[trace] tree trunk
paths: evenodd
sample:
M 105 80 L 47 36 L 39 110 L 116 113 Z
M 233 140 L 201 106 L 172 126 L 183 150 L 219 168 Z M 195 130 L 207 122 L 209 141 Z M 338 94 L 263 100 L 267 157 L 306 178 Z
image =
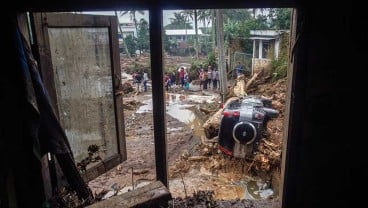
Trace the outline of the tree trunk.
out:
M 264 71 L 264 68 L 261 68 L 258 72 L 253 74 L 252 78 L 248 81 L 244 88 L 245 93 L 253 82 L 258 76 L 260 74 Z
M 224 42 L 223 23 L 223 18 L 222 10 L 218 9 L 220 10 L 216 10 L 216 28 L 217 34 L 218 62 L 218 67 L 219 71 L 220 85 L 222 97 L 222 103 L 224 103 L 227 92 L 227 75 L 226 70 Z
M 133 14 L 133 19 L 136 31 L 137 39 L 138 37 L 138 27 L 137 20 L 135 15 L 135 11 Z M 142 46 L 138 46 L 139 48 L 139 52 L 140 50 L 139 54 L 141 55 L 142 48 L 140 47 Z
M 216 46 L 216 40 L 215 25 L 215 10 L 211 10 L 212 22 L 212 51 L 215 52 Z
M 198 38 L 198 34 L 197 19 L 197 11 L 195 8 L 194 13 L 194 17 L 195 23 L 194 21 L 195 25 L 195 44 L 196 56 L 197 61 L 199 57 L 198 55 L 199 47 Z
M 217 136 L 218 136 L 220 124 L 223 109 L 219 109 L 216 113 L 209 118 L 203 125 L 204 132 L 207 139 L 211 139 Z M 229 103 L 238 99 L 240 98 L 236 97 L 231 97 L 225 102 L 224 106 L 228 105 Z

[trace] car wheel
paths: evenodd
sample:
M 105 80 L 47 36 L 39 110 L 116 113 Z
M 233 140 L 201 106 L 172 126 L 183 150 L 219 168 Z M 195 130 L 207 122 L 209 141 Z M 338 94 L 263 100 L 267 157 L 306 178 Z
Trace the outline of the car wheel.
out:
M 257 132 L 255 127 L 252 123 L 245 121 L 243 121 L 236 124 L 233 129 L 233 136 L 234 140 L 238 143 L 245 144 L 251 144 L 255 139 L 257 135 Z

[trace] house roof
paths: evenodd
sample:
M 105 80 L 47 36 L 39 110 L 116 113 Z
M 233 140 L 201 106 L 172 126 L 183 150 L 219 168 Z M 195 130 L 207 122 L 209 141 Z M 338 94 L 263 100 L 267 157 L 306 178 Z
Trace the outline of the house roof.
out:
M 261 39 L 266 40 L 275 39 L 279 37 L 282 33 L 289 32 L 286 30 L 250 30 L 250 39 Z
M 248 39 L 255 40 L 253 39 L 260 40 L 269 40 L 276 39 L 276 37 L 267 37 L 253 36 L 255 37 L 251 37 Z
M 188 30 L 182 29 L 166 29 L 165 32 L 165 34 L 170 36 L 171 35 L 195 35 L 195 30 L 193 29 L 186 29 Z M 202 35 L 202 34 L 201 30 L 198 30 L 198 35 Z

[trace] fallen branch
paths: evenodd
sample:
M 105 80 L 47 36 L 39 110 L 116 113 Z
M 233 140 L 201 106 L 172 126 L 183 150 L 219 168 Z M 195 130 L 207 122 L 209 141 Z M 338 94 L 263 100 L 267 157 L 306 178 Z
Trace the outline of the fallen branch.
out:
M 208 159 L 208 157 L 204 156 L 191 156 L 193 157 L 189 157 L 188 160 L 191 161 L 198 161 Z
M 182 174 L 179 172 L 179 174 L 181 178 L 184 188 L 185 194 L 185 198 L 187 198 L 187 192 L 185 184 L 183 178 Z
M 219 135 L 218 134 L 221 118 L 223 110 L 224 109 L 219 109 L 216 113 L 211 116 L 203 125 L 204 132 L 207 139 L 211 139 Z M 236 100 L 240 98 L 235 97 L 231 97 L 225 102 L 224 106 L 226 106 L 231 102 Z
M 149 172 L 149 170 L 147 169 L 143 169 L 145 170 L 136 170 L 132 173 L 135 175 L 139 175 L 144 174 Z
M 132 182 L 132 187 L 134 191 L 134 181 L 133 177 L 134 173 L 133 175 L 134 171 L 132 166 L 131 169 L 132 170 L 131 174 L 132 178 L 131 176 Z
M 255 161 L 254 159 L 248 168 L 247 171 L 248 172 L 249 172 L 253 165 Z
M 216 110 L 211 110 L 201 107 L 200 106 L 200 111 L 204 112 L 205 114 L 209 114 L 215 111 Z

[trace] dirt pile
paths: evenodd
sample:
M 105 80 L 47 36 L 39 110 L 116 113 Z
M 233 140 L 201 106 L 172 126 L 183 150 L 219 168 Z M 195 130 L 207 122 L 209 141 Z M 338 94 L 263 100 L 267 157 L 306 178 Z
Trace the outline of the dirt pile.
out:
M 219 119 L 213 118 L 215 114 L 221 114 L 221 110 L 213 111 L 211 117 L 205 122 L 204 126 L 208 125 L 214 127 L 211 131 L 214 135 L 206 136 L 196 148 L 196 152 L 184 152 L 178 161 L 170 167 L 169 178 L 180 177 L 192 169 L 193 167 L 200 166 L 213 174 L 232 173 L 240 175 L 244 178 L 244 175 L 257 176 L 270 183 L 275 192 L 276 200 L 281 181 L 281 171 L 282 137 L 284 122 L 284 118 L 286 95 L 286 78 L 275 81 L 272 81 L 272 76 L 266 73 L 259 76 L 252 84 L 248 86 L 247 95 L 260 95 L 271 99 L 273 107 L 280 112 L 278 117 L 268 122 L 267 133 L 261 141 L 259 145 L 259 150 L 253 155 L 244 159 L 229 157 L 218 150 L 217 138 L 215 136 L 217 131 Z M 180 198 L 174 199 L 176 207 L 201 207 L 201 205 L 214 203 L 218 207 L 275 207 L 276 202 L 268 202 L 261 206 L 263 200 L 251 201 L 244 200 L 224 201 L 215 201 L 211 198 L 210 193 L 195 192 L 192 197 Z M 261 203 L 257 205 L 251 203 Z M 250 79 L 244 78 L 246 81 Z
M 267 128 L 269 134 L 264 138 L 259 146 L 259 150 L 255 156 L 244 159 L 232 158 L 219 151 L 216 140 L 213 136 L 198 138 L 187 125 L 167 115 L 167 135 L 168 143 L 170 191 L 175 196 L 175 191 L 182 197 L 185 191 L 188 197 L 174 198 L 172 207 L 205 207 L 209 205 L 213 207 L 272 207 L 272 203 L 259 200 L 254 201 L 238 200 L 219 201 L 214 199 L 213 193 L 199 190 L 215 190 L 214 195 L 218 194 L 219 187 L 223 185 L 224 192 L 229 192 L 229 186 L 225 185 L 244 177 L 246 175 L 262 177 L 264 181 L 272 182 L 272 188 L 277 191 L 280 178 L 280 163 L 282 143 L 282 137 L 286 92 L 286 79 L 272 82 L 272 75 L 265 73 L 260 75 L 252 84 L 248 86 L 247 94 L 260 95 L 271 98 L 274 108 L 280 111 L 280 116 L 273 120 L 269 121 Z M 111 190 L 111 186 L 116 183 L 122 188 L 132 184 L 131 178 L 133 173 L 135 182 L 142 179 L 149 181 L 153 181 L 155 177 L 155 171 L 153 129 L 153 117 L 152 112 L 136 113 L 139 108 L 147 98 L 147 93 L 135 93 L 129 92 L 124 94 L 123 100 L 128 159 L 117 168 L 112 170 L 89 183 L 94 193 L 101 193 L 105 190 Z M 122 60 L 122 72 L 130 73 L 125 69 L 132 69 L 136 67 L 145 66 L 146 57 L 139 57 L 132 60 Z M 194 109 L 206 119 L 214 115 L 219 109 L 218 103 L 214 102 L 213 106 L 207 104 Z M 183 63 L 188 63 L 188 60 L 178 60 L 174 57 L 165 57 L 165 65 L 171 63 L 173 67 Z M 212 178 L 217 177 L 225 180 L 224 184 L 215 183 Z M 205 173 L 203 180 L 195 180 L 199 173 Z M 187 184 L 186 190 L 180 190 L 184 182 Z M 193 177 L 193 182 L 191 187 L 188 177 Z M 184 97 L 185 92 L 178 91 L 177 93 Z M 139 176 L 134 175 L 137 171 L 142 172 Z M 214 128 L 213 131 L 215 136 L 218 129 Z M 202 92 L 191 92 L 200 94 Z

